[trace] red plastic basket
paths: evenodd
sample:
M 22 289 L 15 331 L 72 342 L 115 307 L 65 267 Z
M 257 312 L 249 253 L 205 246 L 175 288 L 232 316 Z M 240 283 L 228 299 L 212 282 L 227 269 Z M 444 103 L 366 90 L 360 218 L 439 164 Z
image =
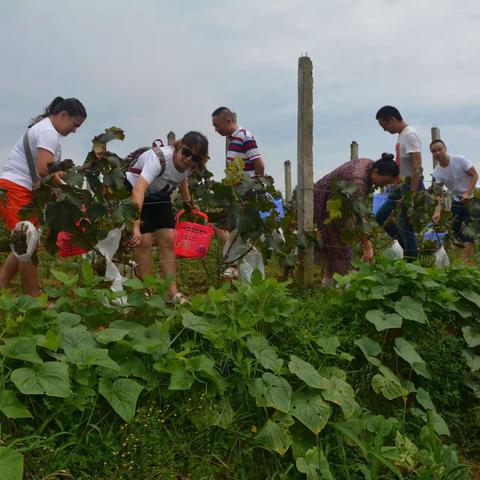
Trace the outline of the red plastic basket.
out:
M 204 225 L 186 221 L 180 221 L 180 217 L 186 210 L 182 210 L 176 215 L 175 254 L 176 256 L 188 258 L 201 258 L 207 254 L 211 238 L 213 234 L 213 228 L 210 224 Z M 204 213 L 198 210 L 195 210 L 191 213 L 203 217 L 208 223 L 208 216 Z
M 56 244 L 59 250 L 59 257 L 68 257 L 83 254 L 89 251 L 83 247 L 78 246 L 73 244 L 71 239 L 72 235 L 70 232 L 62 231 L 57 234 Z

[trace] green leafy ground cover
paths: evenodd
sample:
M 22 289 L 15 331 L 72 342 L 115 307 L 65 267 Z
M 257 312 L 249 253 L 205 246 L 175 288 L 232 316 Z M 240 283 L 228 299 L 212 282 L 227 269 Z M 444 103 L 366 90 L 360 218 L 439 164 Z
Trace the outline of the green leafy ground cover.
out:
M 62 271 L 53 269 L 45 291 L 57 301 L 53 310 L 45 310 L 45 300 L 1 295 L 0 304 L 3 343 L 0 349 L 2 365 L 0 479 L 28 478 L 123 479 L 151 478 L 238 479 L 303 478 L 312 479 L 466 479 L 471 477 L 462 460 L 480 458 L 479 360 L 480 274 L 476 269 L 457 266 L 434 270 L 400 262 L 362 266 L 339 281 L 344 288 L 301 290 L 270 278 L 249 286 L 229 284 L 193 295 L 189 307 L 170 308 L 163 302 L 164 283 L 151 279 L 144 284 L 136 279 L 129 281 L 127 303 L 122 304 L 94 273 L 89 263 L 62 262 Z M 188 267 L 201 272 L 200 264 L 192 262 Z M 201 290 L 195 281 L 189 291 Z M 147 285 L 152 294 L 143 295 Z
M 1 361 L 0 423 L 0 480 L 70 478 L 81 479 L 323 479 L 474 479 L 462 461 L 479 459 L 480 279 L 478 269 L 456 266 L 440 270 L 425 269 L 417 265 L 382 260 L 372 265 L 356 265 L 356 270 L 339 280 L 339 290 L 305 289 L 273 279 L 288 276 L 296 264 L 296 245 L 309 239 L 296 239 L 294 205 L 280 222 L 287 239 L 283 245 L 273 233 L 278 226 L 275 213 L 261 223 L 257 211 L 270 209 L 265 192 L 277 195 L 269 178 L 254 180 L 242 177 L 242 165 L 234 161 L 223 182 L 213 182 L 207 171 L 192 182 L 192 193 L 211 219 L 236 229 L 276 262 L 269 262 L 269 280 L 255 279 L 252 286 L 221 284 L 222 260 L 214 249 L 204 262 L 181 262 L 179 287 L 192 298 L 189 306 L 173 308 L 164 304 L 165 283 L 154 279 L 128 281 L 126 294 L 114 294 L 94 272 L 92 260 L 41 258 L 45 298 L 35 299 L 5 294 L 0 295 Z M 69 229 L 80 244 L 91 247 L 112 228 L 136 216 L 123 185 L 122 159 L 105 148 L 109 141 L 123 138 L 123 131 L 112 127 L 93 139 L 93 147 L 82 167 L 66 169 L 67 186 L 44 185 L 34 200 L 34 207 L 46 213 L 44 247 L 54 253 L 56 232 Z M 330 214 L 352 222 L 345 231 L 354 243 L 353 232 L 363 225 L 382 249 L 388 244 L 371 223 L 362 224 L 369 208 L 357 201 L 350 185 L 338 185 L 340 200 L 331 205 Z M 432 198 L 426 193 L 408 200 L 415 225 L 424 225 L 431 216 Z M 422 243 L 422 265 L 430 264 L 432 248 Z M 86 178 L 92 186 L 90 194 L 81 188 Z M 53 310 L 46 309 L 47 296 L 56 303 Z M 72 219 L 81 221 L 78 227 L 72 227 Z

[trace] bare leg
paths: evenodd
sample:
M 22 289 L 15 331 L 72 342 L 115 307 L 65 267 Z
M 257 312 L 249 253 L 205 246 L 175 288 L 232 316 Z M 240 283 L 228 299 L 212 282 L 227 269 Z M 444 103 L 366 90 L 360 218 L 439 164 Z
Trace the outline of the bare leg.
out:
M 471 242 L 465 242 L 464 247 L 462 252 L 462 256 L 464 260 L 467 264 L 472 264 L 473 262 L 473 258 L 474 244 Z
M 16 256 L 12 253 L 10 253 L 5 262 L 0 272 L 0 289 L 8 288 L 12 280 L 16 274 L 19 270 L 19 262 Z
M 161 271 L 163 277 L 173 281 L 167 292 L 168 298 L 173 298 L 178 292 L 176 284 L 176 258 L 174 250 L 175 233 L 175 229 L 161 229 L 156 231 L 159 251 L 159 258 Z
M 135 249 L 134 253 L 135 261 L 137 265 L 137 273 L 139 277 L 143 279 L 146 276 L 152 275 L 152 245 L 153 239 L 151 233 L 146 233 L 142 235 L 142 242 L 140 246 Z
M 22 280 L 25 294 L 36 297 L 41 295 L 41 291 L 38 284 L 38 265 L 31 262 L 18 262 L 18 267 Z
M 228 241 L 230 236 L 230 232 L 227 230 L 225 230 L 214 227 L 216 237 L 221 246 L 224 246 L 227 242 Z

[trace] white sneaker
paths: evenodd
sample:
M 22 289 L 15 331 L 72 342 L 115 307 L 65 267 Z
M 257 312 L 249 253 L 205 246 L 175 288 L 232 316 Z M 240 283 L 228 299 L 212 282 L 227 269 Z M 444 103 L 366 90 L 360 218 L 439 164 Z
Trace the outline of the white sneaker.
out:
M 234 279 L 238 278 L 239 274 L 237 267 L 233 266 L 230 266 L 223 272 L 222 277 L 226 279 Z
M 173 304 L 182 305 L 188 302 L 188 300 L 186 296 L 180 292 L 177 292 L 173 297 L 171 300 L 171 301 Z

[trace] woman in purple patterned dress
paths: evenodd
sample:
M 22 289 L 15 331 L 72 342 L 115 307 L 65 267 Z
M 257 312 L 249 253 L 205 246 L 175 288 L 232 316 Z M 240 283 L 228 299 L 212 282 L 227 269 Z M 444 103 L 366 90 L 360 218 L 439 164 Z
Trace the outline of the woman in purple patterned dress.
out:
M 342 219 L 333 220 L 325 225 L 325 221 L 328 217 L 327 204 L 332 195 L 333 182 L 342 180 L 352 183 L 357 187 L 354 197 L 365 199 L 374 187 L 381 187 L 392 183 L 399 173 L 398 167 L 394 160 L 394 155 L 383 153 L 381 159 L 375 162 L 369 159 L 364 158 L 350 161 L 342 165 L 318 181 L 314 187 L 314 220 L 318 230 L 322 245 L 318 250 L 324 269 L 323 285 L 332 285 L 334 273 L 345 274 L 351 265 L 352 257 L 352 248 L 342 240 L 342 231 L 346 230 Z M 364 249 L 363 260 L 370 261 L 374 255 L 372 244 L 366 236 L 358 235 Z

